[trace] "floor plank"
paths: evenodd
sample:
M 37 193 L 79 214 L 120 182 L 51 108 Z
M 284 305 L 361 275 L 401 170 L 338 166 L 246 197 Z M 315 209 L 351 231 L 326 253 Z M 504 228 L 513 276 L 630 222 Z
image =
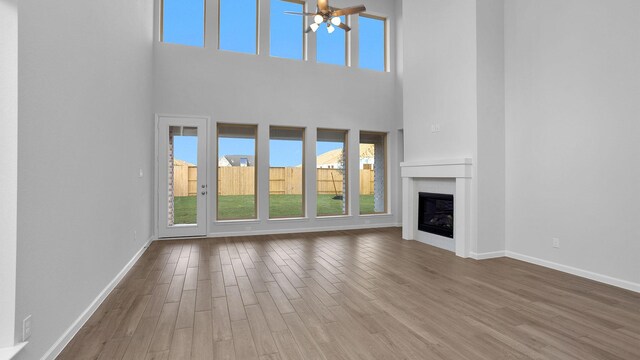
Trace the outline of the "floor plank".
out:
M 458 258 L 454 254 L 421 243 L 402 240 L 399 228 L 193 240 L 155 241 L 61 353 L 59 359 L 452 359 L 640 359 L 640 294 L 507 258 L 479 261 Z

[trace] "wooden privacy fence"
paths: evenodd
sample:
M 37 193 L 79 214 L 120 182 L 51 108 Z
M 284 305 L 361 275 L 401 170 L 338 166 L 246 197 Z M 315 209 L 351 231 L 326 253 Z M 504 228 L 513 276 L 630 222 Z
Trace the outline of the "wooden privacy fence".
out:
M 174 196 L 178 197 L 187 196 L 197 196 L 197 166 L 181 165 L 177 165 L 177 163 L 174 167 Z
M 218 195 L 254 195 L 255 189 L 255 167 L 220 167 L 218 179 Z M 269 185 L 271 194 L 298 195 L 302 194 L 302 168 L 296 167 L 271 167 L 270 172 Z M 175 196 L 197 196 L 197 167 L 176 166 L 174 170 L 175 182 L 174 188 Z M 317 169 L 317 190 L 319 194 L 343 194 L 342 182 L 343 175 L 341 170 L 333 169 Z M 371 196 L 374 192 L 374 171 L 370 169 L 361 169 L 360 174 L 360 194 Z

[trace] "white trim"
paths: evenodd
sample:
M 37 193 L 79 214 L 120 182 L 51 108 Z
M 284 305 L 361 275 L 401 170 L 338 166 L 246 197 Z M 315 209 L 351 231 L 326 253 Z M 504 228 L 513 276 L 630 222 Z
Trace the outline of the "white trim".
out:
M 241 231 L 221 232 L 211 233 L 207 236 L 210 238 L 243 236 L 260 235 L 268 235 L 304 233 L 312 232 L 335 231 L 349 230 L 368 229 L 380 228 L 401 227 L 402 225 L 398 223 L 388 223 L 384 224 L 362 224 L 354 225 L 332 226 L 327 226 L 311 228 L 276 229 L 262 229 L 247 231 Z
M 28 343 L 29 342 L 23 342 L 15 345 L 11 347 L 0 348 L 0 360 L 9 360 L 16 356 Z
M 439 166 L 462 165 L 472 165 L 472 158 L 461 158 L 459 159 L 438 159 L 422 161 L 405 162 L 401 162 L 400 165 L 402 167 L 414 167 L 435 166 Z
M 457 256 L 465 258 L 470 256 L 470 252 L 475 241 L 472 224 L 476 218 L 475 212 L 472 208 L 473 201 L 472 186 L 473 162 L 471 158 L 462 158 L 458 159 L 437 159 L 414 162 L 401 162 L 402 192 L 402 203 L 403 239 L 410 240 L 417 240 L 417 213 L 418 207 L 416 182 L 426 179 L 441 179 L 446 178 L 455 180 L 454 204 L 454 249 L 451 249 L 450 244 L 440 244 L 435 246 L 454 251 Z
M 435 236 L 427 238 L 423 238 L 417 237 L 412 240 L 442 249 L 453 252 L 455 252 L 455 244 L 451 241 L 452 239 L 447 238 L 435 235 Z
M 153 235 L 145 243 L 142 247 L 115 277 L 98 295 L 87 308 L 72 324 L 63 334 L 42 357 L 41 360 L 55 359 L 93 314 L 101 304 L 143 254 L 153 240 Z
M 537 265 L 556 270 L 592 280 L 614 286 L 636 292 L 640 293 L 640 283 L 636 283 L 620 279 L 597 273 L 582 269 L 577 268 L 530 256 L 510 251 L 505 251 L 505 255 L 508 257 Z
M 479 253 L 472 252 L 471 251 L 470 256 L 472 259 L 479 260 L 492 259 L 496 258 L 505 257 L 506 255 L 506 251 L 497 251 L 493 252 Z

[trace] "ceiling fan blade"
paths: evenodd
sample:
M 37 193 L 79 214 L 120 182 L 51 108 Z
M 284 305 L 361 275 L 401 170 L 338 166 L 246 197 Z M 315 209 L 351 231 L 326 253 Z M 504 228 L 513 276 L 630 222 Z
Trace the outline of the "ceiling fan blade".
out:
M 339 9 L 333 12 L 332 15 L 333 17 L 354 14 L 366 11 L 366 7 L 364 5 L 360 5 L 358 6 L 350 7 L 342 9 Z
M 310 27 L 309 25 L 305 31 L 305 33 L 308 33 L 312 31 L 311 25 Z
M 328 3 L 328 0 L 318 0 L 317 2 L 317 6 L 319 10 L 325 12 L 330 10 Z
M 315 13 L 310 13 L 304 12 L 304 13 L 288 11 L 284 11 L 285 14 L 291 15 L 295 15 L 308 16 L 315 15 Z
M 339 27 L 345 31 L 345 32 L 349 32 L 351 29 L 350 27 L 343 23 L 341 23 L 337 26 Z

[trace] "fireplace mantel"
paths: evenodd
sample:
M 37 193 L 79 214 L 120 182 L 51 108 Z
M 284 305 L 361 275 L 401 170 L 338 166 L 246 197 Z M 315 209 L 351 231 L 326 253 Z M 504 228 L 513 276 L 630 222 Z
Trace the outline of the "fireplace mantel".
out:
M 468 258 L 471 251 L 470 247 L 472 237 L 470 227 L 472 214 L 471 197 L 471 185 L 473 170 L 473 162 L 471 158 L 461 158 L 457 159 L 436 159 L 401 163 L 401 175 L 403 183 L 403 238 L 407 240 L 417 240 L 417 198 L 418 194 L 415 184 L 422 179 L 441 179 L 446 178 L 455 179 L 454 209 L 455 217 L 454 230 L 455 252 L 457 256 Z
M 472 158 L 461 158 L 459 159 L 438 159 L 425 161 L 407 162 L 403 162 L 400 164 L 401 168 L 401 175 L 404 179 L 405 177 L 442 178 L 472 178 Z

